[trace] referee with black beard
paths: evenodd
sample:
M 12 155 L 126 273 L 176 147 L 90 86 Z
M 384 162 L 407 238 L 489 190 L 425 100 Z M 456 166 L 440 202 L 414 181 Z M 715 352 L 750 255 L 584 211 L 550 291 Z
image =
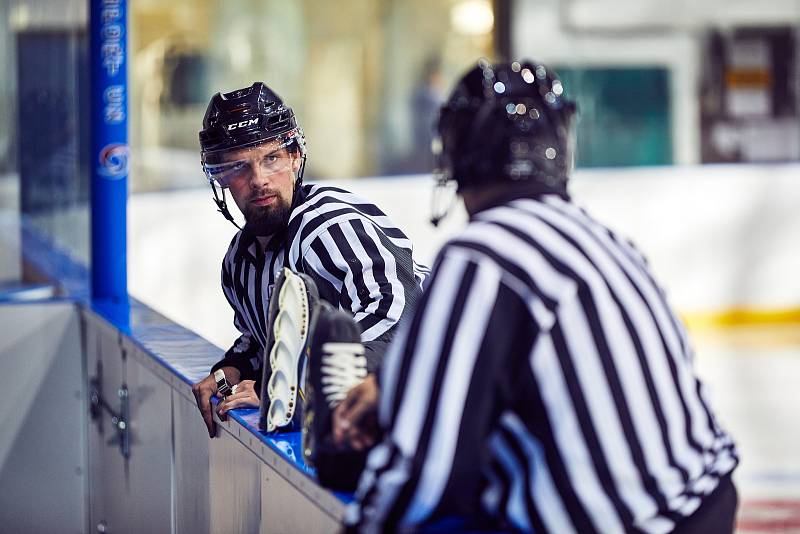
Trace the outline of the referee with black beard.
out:
M 692 367 L 693 354 L 686 333 L 637 249 L 571 202 L 566 186 L 573 159 L 575 105 L 564 96 L 562 84 L 547 67 L 529 62 L 493 65 L 483 62 L 464 76 L 443 108 L 439 119 L 441 183 L 454 179 L 471 218 L 467 228 L 440 251 L 421 303 L 390 349 L 383 370 L 377 415 L 386 435 L 371 451 L 355 502 L 348 510 L 347 523 L 352 530 L 368 532 L 412 528 L 446 518 L 463 518 L 467 523 L 445 523 L 448 527 L 564 533 L 619 532 L 731 533 L 738 499 L 730 476 L 738 461 L 734 443 L 718 423 Z M 363 392 L 356 387 L 345 405 Z
M 264 353 L 271 337 L 268 313 L 276 281 L 285 268 L 309 277 L 321 299 L 353 316 L 365 347 L 366 371 L 371 374 L 379 366 L 400 321 L 421 295 L 421 285 L 429 270 L 414 261 L 411 242 L 377 206 L 341 188 L 303 183 L 306 152 L 305 138 L 291 107 L 261 81 L 251 86 L 213 96 L 205 114 L 200 138 L 202 166 L 213 192 L 218 210 L 235 225 L 224 194 L 229 191 L 246 222 L 233 237 L 222 264 L 222 289 L 233 311 L 235 325 L 241 334 L 219 362 L 212 367 L 211 374 L 193 386 L 193 393 L 211 438 L 215 436 L 211 399 L 225 383 L 214 376 L 219 371 L 236 390 L 219 403 L 217 413 L 224 418 L 231 409 L 260 406 L 260 385 L 264 366 L 271 365 Z M 303 390 L 299 372 L 290 387 Z M 302 359 L 301 349 L 292 354 Z

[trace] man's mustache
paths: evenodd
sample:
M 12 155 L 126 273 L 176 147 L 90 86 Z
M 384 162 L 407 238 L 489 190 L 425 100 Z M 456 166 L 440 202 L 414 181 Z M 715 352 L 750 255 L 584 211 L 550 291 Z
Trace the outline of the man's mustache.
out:
M 248 196 L 248 201 L 254 201 L 265 197 L 272 196 L 279 196 L 279 193 L 276 189 L 275 191 L 271 190 L 262 190 L 254 193 Z

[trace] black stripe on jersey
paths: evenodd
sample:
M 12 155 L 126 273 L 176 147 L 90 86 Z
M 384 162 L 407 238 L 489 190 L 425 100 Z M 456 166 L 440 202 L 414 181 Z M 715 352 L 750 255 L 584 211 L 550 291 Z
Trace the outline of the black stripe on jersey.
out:
M 233 275 L 234 289 L 234 295 L 236 296 L 240 309 L 245 308 L 247 313 L 243 314 L 245 320 L 245 324 L 252 335 L 256 336 L 262 346 L 266 346 L 266 340 L 262 339 L 262 334 L 252 321 L 254 315 L 254 311 L 250 300 L 248 284 L 250 271 L 252 270 L 252 266 L 246 261 L 236 262 Z
M 270 258 L 268 262 L 265 263 L 268 265 L 267 272 L 269 285 L 274 284 L 276 278 L 276 274 L 284 265 L 285 256 L 283 252 L 279 250 L 280 251 L 270 251 Z M 300 270 L 295 268 L 294 270 Z
M 258 245 L 253 235 L 243 231 L 239 233 L 239 238 L 236 249 L 235 258 L 236 263 L 243 262 L 252 264 L 256 264 L 256 257 L 250 250 L 251 246 L 258 250 Z
M 556 490 L 577 532 L 582 533 L 592 532 L 596 529 L 573 486 L 553 430 L 554 423 L 546 409 L 539 417 L 528 409 L 521 409 L 516 412 L 534 438 L 538 439 L 542 446 L 553 481 Z M 524 377 L 519 381 L 520 387 L 524 389 L 520 392 L 522 398 L 528 397 L 534 400 L 533 405 L 539 407 L 545 407 L 546 403 L 541 395 L 541 391 L 530 365 L 525 365 L 521 367 Z M 538 502 L 534 505 L 541 506 Z
M 363 271 L 363 266 L 357 255 L 350 246 L 339 225 L 333 225 L 327 230 L 332 238 L 336 247 L 343 257 L 346 262 L 350 265 L 350 269 L 353 274 L 353 281 L 356 291 L 356 295 L 358 299 L 358 306 L 362 309 L 368 305 L 369 293 L 369 289 L 367 288 L 361 275 Z M 355 308 L 354 305 L 351 310 Z
M 438 359 L 431 387 L 431 391 L 426 403 L 428 407 L 420 432 L 420 438 L 416 447 L 415 460 L 411 463 L 410 479 L 418 482 L 425 462 L 417 460 L 427 457 L 429 447 L 436 445 L 431 443 L 431 430 L 437 414 L 436 408 L 438 404 L 443 383 L 443 377 L 451 356 L 451 349 L 460 321 L 461 315 L 478 267 L 474 264 L 469 264 L 465 268 L 457 289 L 456 298 L 449 304 L 450 310 L 446 327 L 442 337 L 442 344 L 438 354 L 432 354 L 428 357 Z M 385 518 L 388 524 L 396 524 L 400 521 L 416 491 L 417 483 L 407 483 L 402 488 Z M 403 392 L 402 396 L 416 394 L 413 387 L 398 382 L 396 391 Z
M 684 329 L 669 305 L 665 291 L 657 283 L 650 272 L 647 268 L 643 268 L 639 270 L 646 278 L 658 294 L 660 300 L 659 304 L 665 312 L 671 323 L 672 330 L 675 334 L 678 341 L 681 354 L 688 355 L 692 353 L 691 347 L 689 346 Z M 646 267 L 647 263 L 639 251 L 627 240 L 622 239 L 616 236 L 613 232 L 609 231 L 610 236 L 620 245 L 620 250 L 635 264 L 642 264 Z M 673 357 L 678 357 L 672 351 Z
M 315 252 L 325 270 L 339 280 L 344 280 L 347 273 L 344 270 L 340 269 L 332 259 L 329 252 L 325 246 L 321 239 L 315 239 L 311 244 L 310 248 Z
M 430 272 L 428 268 L 420 265 L 414 261 L 412 256 L 406 252 L 409 250 L 400 246 L 378 228 L 373 228 L 385 253 L 392 256 L 395 261 L 395 269 L 397 277 L 401 284 L 404 290 L 405 306 L 415 306 L 421 292 L 418 288 L 420 285 L 420 276 L 426 277 Z M 365 232 L 369 235 L 369 229 L 365 226 Z
M 316 282 L 321 296 L 330 303 L 342 309 L 352 310 L 352 303 L 348 293 L 342 282 L 342 287 L 336 287 L 329 281 L 321 277 L 315 277 Z M 332 260 L 327 249 L 320 239 L 315 239 L 311 244 L 310 248 L 316 255 L 323 268 L 337 279 L 343 281 L 347 273 L 340 269 Z M 304 272 L 308 272 L 314 269 L 307 261 L 307 257 L 302 259 L 304 267 Z
M 699 380 L 695 378 L 695 389 L 698 401 L 703 410 L 707 425 L 711 430 L 717 440 L 722 433 L 708 405 L 705 400 L 705 397 L 702 392 L 703 385 Z
M 267 314 L 264 306 L 263 289 L 264 288 L 263 281 L 264 270 L 257 267 L 251 270 L 255 271 L 255 286 L 254 284 L 255 292 L 252 296 L 255 301 L 256 322 L 258 322 L 259 330 L 268 340 Z M 266 347 L 266 339 L 264 345 Z
M 551 339 L 556 350 L 569 395 L 575 411 L 575 415 L 580 424 L 580 429 L 600 484 L 624 522 L 630 524 L 633 517 L 632 512 L 622 500 L 613 482 L 611 472 L 604 456 L 602 447 L 585 398 L 573 362 L 573 356 L 567 345 L 564 333 L 561 329 L 560 323 L 556 323 L 551 330 Z
M 359 322 L 362 330 L 366 330 L 378 324 L 386 318 L 395 298 L 392 286 L 386 274 L 386 263 L 382 254 L 375 242 L 367 236 L 366 230 L 361 220 L 352 220 L 349 225 L 355 230 L 356 238 L 361 244 L 368 256 L 372 261 L 371 274 L 380 289 L 382 297 L 378 303 L 377 309 L 373 311 L 371 315 Z M 405 286 L 400 290 L 405 292 Z
M 233 289 L 233 283 L 231 275 L 227 266 L 227 262 L 223 262 L 221 272 L 221 282 L 224 289 Z
M 343 204 L 342 207 L 322 214 L 317 213 L 315 209 L 307 213 L 315 215 L 313 218 L 303 217 L 302 226 L 299 230 L 299 236 L 295 236 L 291 242 L 295 243 L 299 242 L 301 253 L 311 235 L 315 233 L 320 227 L 325 226 L 335 227 L 337 223 L 331 223 L 331 220 L 338 216 L 346 216 L 350 218 L 357 218 L 357 215 L 349 204 Z

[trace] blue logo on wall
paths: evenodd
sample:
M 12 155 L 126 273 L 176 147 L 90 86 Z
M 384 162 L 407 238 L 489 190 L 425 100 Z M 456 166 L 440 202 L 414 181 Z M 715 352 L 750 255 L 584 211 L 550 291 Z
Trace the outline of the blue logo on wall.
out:
M 98 173 L 106 178 L 114 180 L 123 178 L 128 175 L 129 148 L 127 144 L 117 143 L 113 143 L 105 146 L 100 152 Z

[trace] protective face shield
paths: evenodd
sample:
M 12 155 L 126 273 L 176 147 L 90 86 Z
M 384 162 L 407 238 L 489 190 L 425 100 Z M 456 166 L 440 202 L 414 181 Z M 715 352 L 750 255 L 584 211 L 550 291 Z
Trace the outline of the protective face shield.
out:
M 235 150 L 237 159 L 228 159 L 229 155 L 235 151 L 227 151 L 210 158 L 203 158 L 203 170 L 209 182 L 224 189 L 229 187 L 233 181 L 250 179 L 257 168 L 261 176 L 268 176 L 291 171 L 295 159 L 302 157 L 302 151 L 296 146 L 298 134 L 294 131 L 290 135 L 284 136 L 250 147 Z M 266 146 L 268 151 L 264 152 Z
M 535 182 L 540 189 L 563 192 L 574 162 L 574 120 L 577 106 L 564 95 L 564 88 L 554 72 L 541 65 L 526 61 L 492 65 L 484 60 L 463 76 L 440 112 L 433 149 L 437 157 L 437 192 L 434 197 L 450 196 L 454 181 L 459 190 L 501 183 Z M 431 220 L 436 224 L 447 212 L 449 205 L 439 200 Z

